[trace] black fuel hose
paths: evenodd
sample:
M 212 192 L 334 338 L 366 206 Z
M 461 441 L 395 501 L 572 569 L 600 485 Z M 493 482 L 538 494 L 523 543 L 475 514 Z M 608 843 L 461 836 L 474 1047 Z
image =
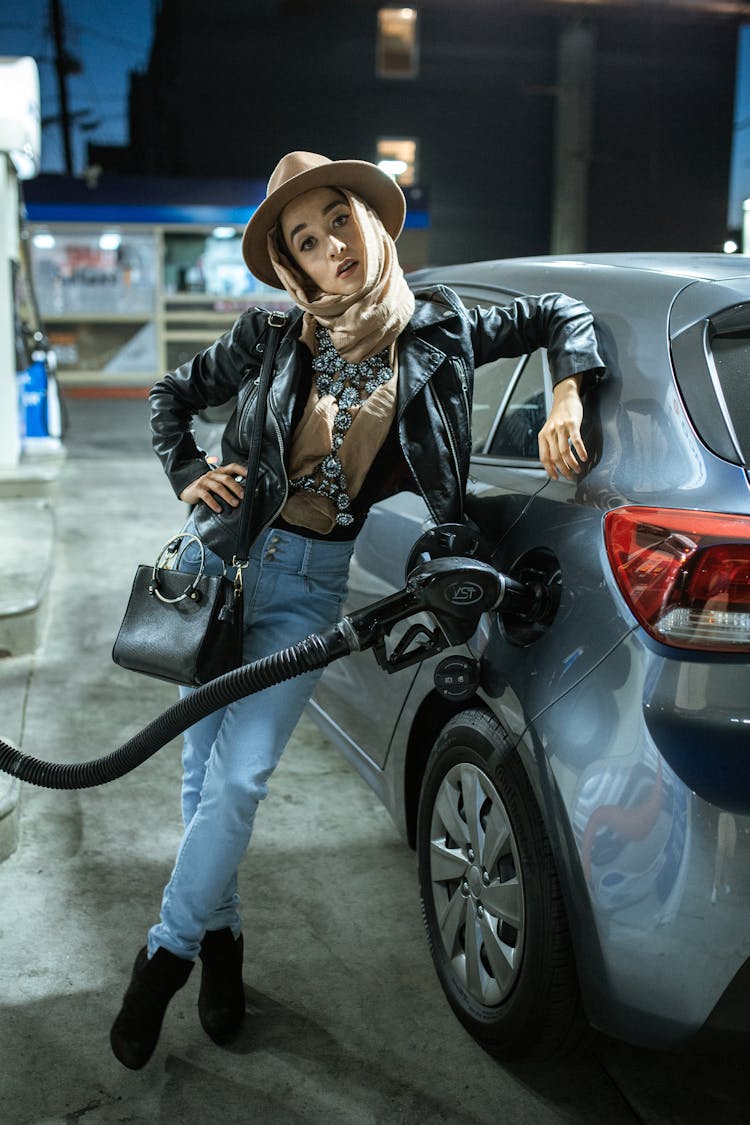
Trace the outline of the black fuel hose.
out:
M 87 762 L 71 763 L 50 763 L 26 755 L 0 738 L 0 770 L 23 781 L 48 789 L 83 789 L 111 782 L 136 768 L 174 738 L 200 719 L 233 702 L 310 671 L 326 667 L 330 662 L 349 653 L 352 649 L 338 625 L 323 633 L 313 634 L 292 646 L 227 673 L 196 689 L 173 705 L 110 754 Z
M 405 587 L 349 615 L 321 633 L 313 633 L 296 644 L 220 676 L 186 695 L 110 754 L 87 762 L 51 763 L 28 756 L 0 738 L 0 771 L 26 782 L 49 789 L 82 789 L 108 783 L 130 772 L 197 721 L 227 705 L 312 670 L 317 670 L 352 652 L 374 648 L 379 665 L 390 673 L 439 652 L 448 644 L 463 644 L 476 629 L 482 612 L 507 604 L 528 609 L 534 598 L 533 591 L 481 561 L 454 556 L 430 559 L 408 573 Z M 395 623 L 423 610 L 440 619 L 440 627 L 426 633 L 426 639 L 410 647 L 402 641 L 389 656 L 385 651 L 384 638 Z

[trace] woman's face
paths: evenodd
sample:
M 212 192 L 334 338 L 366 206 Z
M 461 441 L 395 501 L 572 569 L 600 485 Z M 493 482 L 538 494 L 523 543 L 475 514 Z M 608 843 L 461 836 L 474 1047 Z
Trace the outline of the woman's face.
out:
M 363 241 L 347 200 L 340 192 L 328 187 L 313 189 L 299 196 L 286 206 L 280 216 L 281 229 L 287 246 L 297 264 L 319 289 L 328 294 L 347 295 L 357 291 L 364 283 L 366 262 Z

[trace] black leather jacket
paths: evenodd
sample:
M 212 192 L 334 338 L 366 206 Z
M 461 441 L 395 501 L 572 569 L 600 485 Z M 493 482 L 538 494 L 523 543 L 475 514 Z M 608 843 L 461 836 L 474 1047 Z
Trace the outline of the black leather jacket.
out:
M 581 371 L 599 373 L 604 367 L 598 351 L 592 316 L 585 304 L 561 294 L 518 298 L 506 306 L 467 311 L 453 290 L 440 286 L 416 293 L 416 310 L 398 340 L 398 436 L 416 491 L 421 493 L 435 522 L 460 521 L 469 467 L 472 389 L 475 366 L 546 347 L 554 382 Z M 177 495 L 208 469 L 191 432 L 191 418 L 204 407 L 222 405 L 237 395 L 237 406 L 227 424 L 222 439 L 222 463 L 246 461 L 252 424 L 255 388 L 263 351 L 268 313 L 255 307 L 242 315 L 232 328 L 208 349 L 158 382 L 150 393 L 154 447 Z M 257 492 L 251 518 L 251 541 L 277 517 L 288 498 L 287 461 L 302 345 L 298 338 L 302 313 L 296 308 L 290 315 L 279 344 L 269 398 Z M 232 559 L 238 508 L 215 514 L 202 502 L 195 509 L 196 528 L 206 544 L 227 561 Z

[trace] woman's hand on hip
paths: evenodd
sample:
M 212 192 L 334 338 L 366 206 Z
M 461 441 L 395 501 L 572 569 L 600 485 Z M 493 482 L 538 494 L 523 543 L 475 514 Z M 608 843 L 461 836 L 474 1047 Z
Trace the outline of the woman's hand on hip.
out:
M 246 467 L 235 463 L 230 463 L 210 470 L 189 484 L 180 494 L 179 499 L 191 505 L 203 502 L 213 511 L 217 513 L 222 511 L 222 502 L 233 507 L 238 507 L 244 493 L 243 482 L 246 475 Z
M 550 478 L 558 479 L 561 474 L 571 481 L 581 470 L 581 463 L 589 458 L 581 436 L 580 429 L 583 417 L 583 406 L 579 392 L 580 376 L 572 376 L 558 382 L 553 389 L 553 404 L 548 417 L 540 432 L 538 437 L 540 458 Z

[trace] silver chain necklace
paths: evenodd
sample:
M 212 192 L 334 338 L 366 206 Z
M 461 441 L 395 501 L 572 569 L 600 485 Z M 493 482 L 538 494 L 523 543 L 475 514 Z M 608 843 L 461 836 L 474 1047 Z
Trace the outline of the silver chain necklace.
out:
M 357 363 L 348 362 L 335 349 L 328 329 L 318 324 L 315 331 L 318 354 L 312 361 L 318 395 L 333 395 L 336 405 L 336 412 L 333 423 L 332 450 L 319 464 L 316 473 L 302 477 L 290 482 L 290 489 L 307 491 L 328 498 L 336 510 L 335 523 L 346 527 L 354 522 L 350 511 L 351 501 L 347 491 L 347 479 L 337 452 L 353 420 L 349 410 L 360 405 L 380 386 L 390 379 L 393 373 L 387 362 L 388 347 L 374 356 Z

